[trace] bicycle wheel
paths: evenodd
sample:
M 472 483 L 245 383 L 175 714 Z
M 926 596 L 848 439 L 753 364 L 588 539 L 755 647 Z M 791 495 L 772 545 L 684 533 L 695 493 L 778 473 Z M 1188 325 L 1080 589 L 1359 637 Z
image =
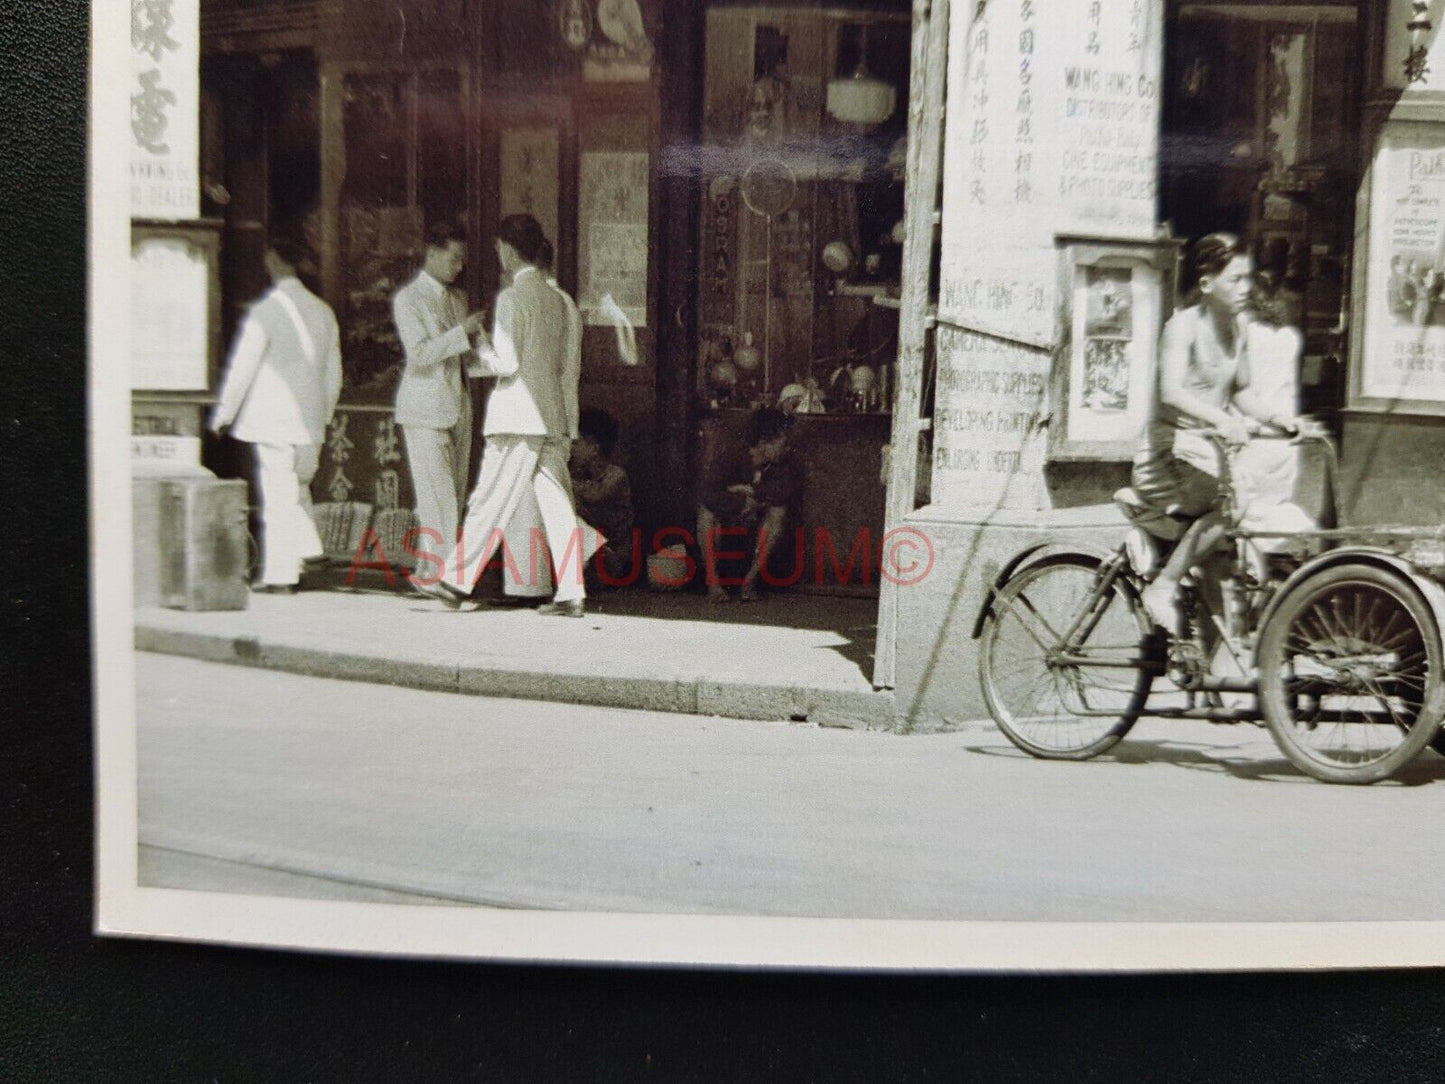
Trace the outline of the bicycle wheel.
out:
M 984 696 L 994 721 L 1014 745 L 1033 756 L 1048 759 L 1083 760 L 1105 752 L 1123 737 L 1139 717 L 1153 680 L 1147 645 L 1151 625 L 1131 584 L 1119 577 L 1102 593 L 1099 561 L 1072 555 L 1030 566 L 1007 581 L 1000 590 L 981 640 L 980 675 Z M 1141 665 L 1089 666 L 1091 658 L 1102 664 L 1136 661 Z M 1077 625 L 1071 645 L 1062 639 Z
M 1321 781 L 1362 784 L 1383 780 L 1418 754 L 1437 732 L 1445 702 L 1439 632 L 1428 604 L 1404 577 L 1377 566 L 1362 563 L 1336 566 L 1306 580 L 1289 593 L 1261 631 L 1259 647 L 1260 701 L 1267 723 L 1282 752 L 1301 770 Z

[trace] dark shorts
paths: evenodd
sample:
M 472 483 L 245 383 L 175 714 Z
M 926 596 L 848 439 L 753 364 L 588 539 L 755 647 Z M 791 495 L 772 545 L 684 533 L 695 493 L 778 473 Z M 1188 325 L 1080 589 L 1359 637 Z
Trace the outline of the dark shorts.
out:
M 1220 493 L 1219 481 L 1215 476 L 1168 452 L 1135 458 L 1131 474 L 1131 485 L 1140 498 L 1162 513 L 1197 518 L 1214 509 Z

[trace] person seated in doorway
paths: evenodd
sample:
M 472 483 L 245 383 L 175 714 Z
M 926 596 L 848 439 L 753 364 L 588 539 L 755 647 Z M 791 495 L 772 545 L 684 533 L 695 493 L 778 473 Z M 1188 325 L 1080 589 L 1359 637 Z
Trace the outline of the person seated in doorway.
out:
M 697 531 L 708 598 L 715 603 L 730 599 L 724 588 L 729 581 L 718 573 L 719 556 L 727 556 L 727 537 L 740 534 L 745 541 L 742 552 L 751 556 L 745 575 L 736 581 L 743 602 L 758 599 L 758 582 L 785 529 L 788 518 L 802 492 L 802 468 L 788 444 L 794 417 L 776 409 L 766 408 L 755 411 L 749 418 L 741 440 L 726 441 L 704 465 L 700 485 Z
M 596 558 L 607 578 L 614 583 L 624 580 L 632 573 L 632 536 L 634 517 L 628 472 L 611 460 L 619 435 L 619 424 L 612 415 L 603 410 L 587 409 L 580 412 L 579 435 L 571 447 L 570 473 L 579 516 L 601 532 L 606 540 Z M 596 562 L 589 564 L 588 572 L 595 575 Z

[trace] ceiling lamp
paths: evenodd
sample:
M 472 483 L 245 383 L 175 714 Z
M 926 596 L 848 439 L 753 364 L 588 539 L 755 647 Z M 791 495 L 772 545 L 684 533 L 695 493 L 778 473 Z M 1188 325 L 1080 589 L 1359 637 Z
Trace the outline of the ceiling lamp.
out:
M 867 69 L 867 24 L 861 24 L 859 61 L 852 75 L 834 78 L 827 85 L 826 108 L 830 116 L 842 122 L 863 125 L 877 125 L 892 117 L 896 104 L 896 90 L 892 85 L 871 75 Z
M 1428 36 L 1433 28 L 1432 22 L 1429 16 L 1429 0 L 1412 0 L 1412 19 L 1405 25 L 1410 35 L 1410 47 L 1405 62 L 1405 72 L 1407 80 L 1412 83 L 1424 82 L 1429 72 L 1427 61 L 1428 49 Z

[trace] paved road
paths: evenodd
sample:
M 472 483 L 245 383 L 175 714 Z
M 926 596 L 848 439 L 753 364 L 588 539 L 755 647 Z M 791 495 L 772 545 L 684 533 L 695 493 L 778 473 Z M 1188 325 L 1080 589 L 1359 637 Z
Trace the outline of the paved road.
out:
M 1357 789 L 1323 786 L 1294 773 L 1261 730 L 1145 720 L 1115 756 L 1082 764 L 1034 762 L 982 727 L 947 735 L 907 736 L 420 692 L 142 654 L 138 658 L 142 881 L 154 885 L 353 899 L 464 901 L 502 906 L 881 918 L 1080 920 L 1445 919 L 1445 760 L 1426 753 L 1403 782 Z

